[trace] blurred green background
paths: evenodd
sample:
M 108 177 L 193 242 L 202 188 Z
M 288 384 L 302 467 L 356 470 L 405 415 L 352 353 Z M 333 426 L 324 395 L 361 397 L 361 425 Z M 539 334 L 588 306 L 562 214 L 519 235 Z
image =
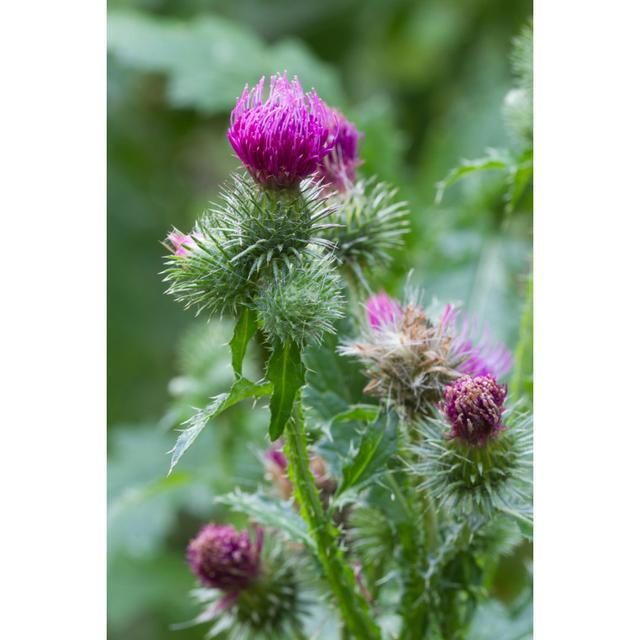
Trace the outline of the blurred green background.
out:
M 376 175 L 395 184 L 411 209 L 412 232 L 392 271 L 372 281 L 400 296 L 407 271 L 414 268 L 413 283 L 422 285 L 428 297 L 465 302 L 465 308 L 513 348 L 517 340 L 531 257 L 531 202 L 527 200 L 508 216 L 504 210 L 505 177 L 499 171 L 476 174 L 447 190 L 442 204 L 435 206 L 436 183 L 463 158 L 482 157 L 487 147 L 510 147 L 501 113 L 503 98 L 513 83 L 509 61 L 510 43 L 531 15 L 531 0 L 318 0 L 314 1 L 114 0 L 109 3 L 108 42 L 108 372 L 109 519 L 109 637 L 115 639 L 201 638 L 203 629 L 173 632 L 168 627 L 195 615 L 187 593 L 193 582 L 183 560 L 184 546 L 199 524 L 215 515 L 210 497 L 238 485 L 250 488 L 262 479 L 258 452 L 264 445 L 264 412 L 233 409 L 204 432 L 175 475 L 165 478 L 175 425 L 209 397 L 225 389 L 231 377 L 224 345 L 232 328 L 224 322 L 202 323 L 163 294 L 161 242 L 173 225 L 185 231 L 216 196 L 218 186 L 237 165 L 225 137 L 229 111 L 246 82 L 253 83 L 262 75 L 284 70 L 299 75 L 304 87 L 314 86 L 327 102 L 342 109 L 363 132 L 361 175 Z M 499 586 L 501 602 L 511 605 L 522 587 L 524 564 L 513 562 Z M 507 639 L 494 629 L 491 637 Z

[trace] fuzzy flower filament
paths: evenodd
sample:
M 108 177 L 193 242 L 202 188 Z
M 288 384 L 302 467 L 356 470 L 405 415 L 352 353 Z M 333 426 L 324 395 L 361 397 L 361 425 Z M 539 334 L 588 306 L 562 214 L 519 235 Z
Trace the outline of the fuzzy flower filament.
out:
M 290 82 L 285 74 L 272 76 L 268 98 L 263 97 L 264 77 L 250 90 L 247 85 L 232 112 L 228 136 L 230 144 L 253 178 L 265 188 L 284 189 L 295 187 L 305 178 L 311 176 L 325 157 L 335 147 L 335 139 L 329 134 L 336 118 L 314 91 L 305 93 L 296 77 Z
M 209 524 L 203 527 L 198 534 L 190 543 L 187 550 L 187 559 L 192 571 L 204 586 L 233 593 L 241 591 L 254 581 L 259 574 L 261 565 L 260 558 L 262 547 L 263 531 L 257 528 L 255 543 L 251 541 L 247 530 L 237 531 L 233 526 Z

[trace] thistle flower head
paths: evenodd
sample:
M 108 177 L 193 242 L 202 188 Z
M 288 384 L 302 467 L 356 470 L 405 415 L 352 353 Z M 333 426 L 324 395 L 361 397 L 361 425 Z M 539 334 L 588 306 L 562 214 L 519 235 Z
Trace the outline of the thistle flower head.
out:
M 380 293 L 370 296 L 366 303 L 366 309 L 368 321 L 371 328 L 376 329 L 386 325 L 394 324 L 402 315 L 402 310 L 399 304 L 396 300 L 391 298 L 382 290 Z
M 417 302 L 411 302 L 398 310 L 390 300 L 375 299 L 368 310 L 370 327 L 364 331 L 361 338 L 341 347 L 341 353 L 358 357 L 366 367 L 366 374 L 370 380 L 364 392 L 389 401 L 398 406 L 410 417 L 431 415 L 441 399 L 446 385 L 461 376 L 457 369 L 462 361 L 460 355 L 452 350 L 453 336 L 449 325 L 436 318 L 432 319 Z
M 203 527 L 198 534 L 189 544 L 187 551 L 187 558 L 192 571 L 204 586 L 231 592 L 237 592 L 247 587 L 260 573 L 260 556 L 262 548 L 263 531 L 257 528 L 256 542 L 252 542 L 247 530 L 237 531 L 233 526 L 209 524 Z
M 440 322 L 449 327 L 455 337 L 452 346 L 452 350 L 462 361 L 458 368 L 459 373 L 472 376 L 485 376 L 490 375 L 497 379 L 502 379 L 508 374 L 513 365 L 513 359 L 509 350 L 502 344 L 493 340 L 487 329 L 479 331 L 476 325 L 465 316 L 459 319 L 459 314 L 450 303 L 445 308 Z
M 506 387 L 497 384 L 494 378 L 489 376 L 465 376 L 450 384 L 445 390 L 444 413 L 451 427 L 451 436 L 472 445 L 482 445 L 504 428 L 502 417 L 506 395 Z
M 296 77 L 291 82 L 285 74 L 272 76 L 268 98 L 263 98 L 264 76 L 252 90 L 247 85 L 232 112 L 228 136 L 230 144 L 253 178 L 263 187 L 279 189 L 295 187 L 303 179 L 313 174 L 319 165 L 336 144 L 330 132 L 336 118 L 314 91 L 305 93 Z
M 325 156 L 318 169 L 318 173 L 324 184 L 341 192 L 348 190 L 352 185 L 355 179 L 355 171 L 360 162 L 358 155 L 358 140 L 362 135 L 351 122 L 346 119 L 340 112 L 334 109 L 332 112 L 334 116 L 331 128 L 331 138 L 334 144 L 333 149 Z

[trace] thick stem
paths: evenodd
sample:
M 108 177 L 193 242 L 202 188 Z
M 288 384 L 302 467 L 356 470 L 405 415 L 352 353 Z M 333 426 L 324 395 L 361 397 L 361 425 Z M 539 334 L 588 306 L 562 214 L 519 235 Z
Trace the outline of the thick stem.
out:
M 286 452 L 289 462 L 289 472 L 301 513 L 316 544 L 316 552 L 336 601 L 350 637 L 360 640 L 380 640 L 380 630 L 370 617 L 367 603 L 358 588 L 352 568 L 348 565 L 338 544 L 338 531 L 325 512 L 316 486 L 314 477 L 310 469 L 300 395 L 298 395 L 294 409 L 293 419 L 288 421 L 285 431 Z

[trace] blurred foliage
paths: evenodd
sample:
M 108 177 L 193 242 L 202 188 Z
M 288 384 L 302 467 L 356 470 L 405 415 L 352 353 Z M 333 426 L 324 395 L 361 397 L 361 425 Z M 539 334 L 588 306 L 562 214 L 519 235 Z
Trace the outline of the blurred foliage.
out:
M 414 269 L 412 282 L 441 300 L 463 301 L 469 312 L 515 350 L 520 326 L 529 326 L 525 305 L 531 250 L 531 197 L 526 185 L 507 212 L 504 201 L 505 181 L 519 179 L 513 164 L 468 174 L 436 203 L 437 184 L 465 158 L 481 158 L 488 148 L 508 151 L 502 160 L 523 159 L 513 135 L 514 122 L 503 102 L 509 90 L 526 88 L 526 73 L 511 74 L 509 45 L 531 14 L 531 0 L 371 0 L 317 0 L 306 2 L 243 0 L 111 0 L 108 27 L 108 205 L 109 615 L 110 638 L 145 640 L 178 637 L 169 627 L 194 615 L 186 593 L 193 584 L 183 559 L 185 545 L 202 521 L 219 516 L 240 524 L 244 517 L 212 499 L 239 488 L 250 492 L 262 482 L 261 451 L 267 447 L 268 411 L 249 411 L 245 400 L 211 422 L 168 479 L 169 452 L 176 439 L 170 431 L 228 387 L 233 378 L 226 346 L 234 330 L 230 323 L 196 321 L 163 294 L 161 241 L 172 226 L 188 230 L 236 163 L 225 137 L 229 108 L 246 83 L 285 68 L 346 113 L 363 132 L 361 176 L 375 175 L 396 185 L 411 209 L 411 232 L 390 273 L 379 274 L 373 285 L 400 295 L 408 270 Z M 480 609 L 473 637 L 525 638 L 530 636 L 530 605 L 521 592 L 528 580 L 526 551 L 514 566 L 499 569 L 494 589 L 501 600 Z M 318 429 L 340 429 L 322 422 L 322 402 L 332 399 L 345 410 L 362 399 L 348 396 L 327 372 L 326 353 L 309 353 L 306 360 L 324 363 L 313 369 L 323 380 L 315 406 Z M 245 364 L 249 379 L 259 379 L 265 354 L 253 352 Z M 525 391 L 530 383 L 530 338 L 520 342 Z M 201 638 L 203 629 L 180 631 L 179 638 Z

